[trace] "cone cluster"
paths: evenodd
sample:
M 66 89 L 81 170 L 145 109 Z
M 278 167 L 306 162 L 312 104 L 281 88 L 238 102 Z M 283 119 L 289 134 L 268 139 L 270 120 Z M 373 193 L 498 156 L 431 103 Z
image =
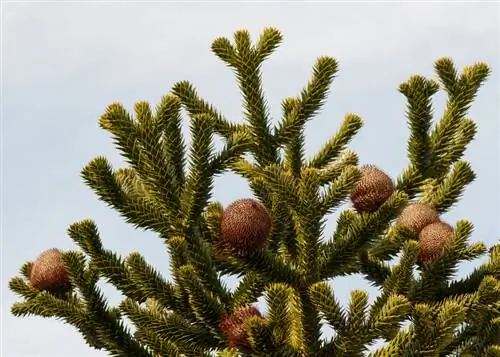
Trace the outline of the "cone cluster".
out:
M 236 200 L 225 208 L 221 216 L 220 225 L 219 239 L 215 247 L 217 257 L 223 256 L 222 250 L 228 249 L 237 255 L 242 256 L 246 256 L 264 249 L 268 242 L 269 235 L 272 227 L 272 218 L 265 206 L 256 200 L 247 198 Z
M 240 347 L 247 348 L 251 346 L 249 342 L 245 324 L 250 318 L 255 316 L 265 320 L 259 311 L 255 306 L 244 306 L 236 309 L 233 313 L 222 320 L 220 326 L 221 331 L 230 348 L 236 348 Z
M 427 264 L 435 260 L 450 243 L 453 229 L 449 224 L 441 221 L 438 212 L 431 206 L 420 203 L 412 203 L 405 208 L 397 218 L 396 225 L 402 226 L 418 234 L 418 238 L 420 246 L 420 250 L 418 258 L 422 264 Z M 365 165 L 360 168 L 361 177 L 352 191 L 351 190 L 350 198 L 353 208 L 359 213 L 372 213 L 378 210 L 387 199 L 392 195 L 395 190 L 395 186 L 393 180 L 383 171 L 373 165 Z
M 59 250 L 55 248 L 51 248 L 41 253 L 33 263 L 29 273 L 29 281 L 34 288 L 40 291 L 47 291 L 53 294 L 63 294 L 69 291 L 71 288 L 67 267 L 63 259 L 63 253 Z
M 453 229 L 449 224 L 442 222 L 437 211 L 431 206 L 421 203 L 412 203 L 405 207 L 396 220 L 396 226 L 405 227 L 418 235 L 420 249 L 418 257 L 419 262 L 425 265 L 434 261 L 450 244 Z
M 350 197 L 351 202 L 355 210 L 360 213 L 372 213 L 378 210 L 383 203 L 388 199 L 395 190 L 395 186 L 391 178 L 385 173 L 374 165 L 365 165 L 360 167 L 361 177 L 351 192 Z

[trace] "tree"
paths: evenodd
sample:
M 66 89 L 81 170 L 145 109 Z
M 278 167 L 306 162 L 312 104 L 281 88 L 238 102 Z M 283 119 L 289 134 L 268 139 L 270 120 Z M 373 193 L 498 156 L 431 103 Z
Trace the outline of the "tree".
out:
M 15 316 L 34 315 L 59 318 L 78 329 L 89 346 L 107 351 L 113 356 L 362 356 L 372 341 L 383 338 L 387 343 L 370 356 L 500 356 L 500 247 L 468 242 L 474 226 L 468 220 L 448 224 L 439 217 L 460 199 L 466 186 L 476 178 L 473 169 L 462 157 L 477 130 L 476 124 L 465 116 L 490 69 L 485 63 L 476 63 L 459 73 L 450 58 L 441 58 L 434 63 L 439 82 L 415 74 L 398 88 L 407 99 L 409 165 L 395 181 L 375 165 L 359 166 L 357 155 L 346 146 L 363 125 L 362 119 L 356 114 L 347 114 L 338 130 L 311 159 L 304 156 L 304 125 L 319 113 L 338 69 L 337 61 L 329 56 L 316 59 L 311 80 L 297 97 L 282 100 L 282 120 L 272 128 L 262 88 L 260 67 L 283 40 L 280 31 L 267 27 L 253 46 L 248 31 L 236 31 L 233 42 L 221 37 L 212 42 L 212 51 L 235 72 L 244 102 L 245 123 L 232 123 L 199 96 L 194 86 L 186 81 L 176 83 L 154 110 L 145 102 L 136 103 L 133 116 L 121 104 L 111 104 L 98 122 L 110 134 L 129 166 L 115 170 L 104 156 L 95 158 L 81 171 L 84 182 L 105 202 L 137 228 L 153 231 L 166 243 L 171 259 L 171 279 L 166 279 L 136 251 L 124 259 L 103 246 L 96 223 L 88 219 L 70 225 L 68 235 L 80 248 L 79 252 L 50 249 L 21 267 L 21 275 L 10 280 L 10 289 L 25 299 L 11 306 Z M 211 197 L 214 176 L 230 170 L 247 179 L 255 197 L 238 199 L 225 208 Z M 348 308 L 341 307 L 327 279 L 361 272 L 382 294 L 369 306 L 366 291 L 352 291 Z M 111 308 L 95 283 L 104 278 L 126 296 L 119 306 Z M 322 238 L 326 216 L 350 198 L 353 209 L 341 211 L 333 237 Z M 459 262 L 489 256 L 472 274 L 456 281 L 454 275 Z M 433 123 L 432 96 L 442 88 L 448 94 L 443 118 Z M 189 115 L 192 144 L 187 148 L 180 131 L 183 111 Z M 231 274 L 242 278 L 233 292 L 225 286 L 222 277 Z M 322 339 L 320 328 L 324 322 L 336 331 L 331 339 Z M 225 147 L 216 153 L 212 143 L 216 134 L 224 139 Z M 263 295 L 268 309 L 264 314 L 253 305 Z M 124 317 L 133 322 L 133 330 L 124 324 Z

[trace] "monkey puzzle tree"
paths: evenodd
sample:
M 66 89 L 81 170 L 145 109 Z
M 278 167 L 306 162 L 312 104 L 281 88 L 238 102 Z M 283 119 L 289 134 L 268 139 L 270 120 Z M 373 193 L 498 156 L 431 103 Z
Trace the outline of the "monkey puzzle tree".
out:
M 78 244 L 80 251 L 48 250 L 21 268 L 21 276 L 11 279 L 10 288 L 25 299 L 12 305 L 12 313 L 17 316 L 34 315 L 59 318 L 77 328 L 90 346 L 107 351 L 111 356 L 360 356 L 368 353 L 367 346 L 380 338 L 387 342 L 370 356 L 500 356 L 500 244 L 489 248 L 482 243 L 467 243 L 474 226 L 465 219 L 452 224 L 442 221 L 441 215 L 452 207 L 475 177 L 472 167 L 461 157 L 478 129 L 465 115 L 490 71 L 487 65 L 479 62 L 458 73 L 451 59 L 443 58 L 434 63 L 439 82 L 416 75 L 398 87 L 407 100 L 409 166 L 394 180 L 375 165 L 358 166 L 358 156 L 346 146 L 363 125 L 360 116 L 348 113 L 337 131 L 312 158 L 304 157 L 304 125 L 320 111 L 337 71 L 337 61 L 329 56 L 316 59 L 311 80 L 297 97 L 282 100 L 282 120 L 273 128 L 262 88 L 260 67 L 283 39 L 278 29 L 266 28 L 254 46 L 247 31 L 236 31 L 233 44 L 227 38 L 217 38 L 211 50 L 235 72 L 244 102 L 244 123 L 232 123 L 198 95 L 192 83 L 177 82 L 154 110 L 145 102 L 136 103 L 133 116 L 121 104 L 111 104 L 99 120 L 101 127 L 110 132 L 129 166 L 114 170 L 105 157 L 96 157 L 81 171 L 85 183 L 105 202 L 137 228 L 154 231 L 165 243 L 170 254 L 171 278 L 165 278 L 136 251 L 124 259 L 103 246 L 95 223 L 88 219 L 70 225 L 68 235 Z M 214 177 L 230 170 L 246 178 L 255 197 L 239 198 L 225 208 L 211 198 Z M 382 292 L 370 305 L 366 291 L 353 290 L 347 307 L 340 306 L 328 279 L 360 272 Z M 333 236 L 323 239 L 324 218 L 349 198 L 354 209 L 341 212 Z M 104 278 L 126 296 L 119 306 L 111 307 L 95 283 Z M 489 254 L 488 259 L 470 275 L 455 281 L 457 263 Z M 442 119 L 433 122 L 431 98 L 442 88 L 448 96 Z M 187 148 L 181 134 L 182 111 L 189 115 L 192 144 Z M 228 289 L 223 282 L 224 275 L 236 275 L 241 278 L 235 290 Z M 334 330 L 332 338 L 323 338 L 320 328 L 326 323 Z M 214 150 L 214 136 L 222 137 L 226 146 L 220 151 Z M 260 311 L 254 304 L 263 295 L 267 311 Z M 133 323 L 133 328 L 124 325 L 125 316 Z

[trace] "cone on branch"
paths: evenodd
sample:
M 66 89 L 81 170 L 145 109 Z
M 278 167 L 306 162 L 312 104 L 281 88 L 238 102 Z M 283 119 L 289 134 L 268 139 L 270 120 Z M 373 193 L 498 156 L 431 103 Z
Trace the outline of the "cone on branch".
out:
M 52 248 L 41 253 L 32 265 L 29 274 L 29 281 L 34 288 L 40 291 L 47 291 L 52 294 L 64 294 L 70 290 L 71 286 L 67 268 L 63 258 L 63 253 L 58 249 Z
M 429 225 L 440 221 L 438 212 L 432 207 L 428 205 L 420 203 L 413 203 L 405 207 L 398 217 L 396 221 L 396 225 L 406 228 L 417 234 L 421 232 L 423 228 Z
M 215 246 L 215 256 L 221 258 L 224 256 L 224 250 L 229 250 L 239 256 L 246 256 L 264 249 L 268 242 L 268 238 L 272 227 L 272 218 L 265 206 L 257 200 L 248 198 L 246 199 L 240 199 L 235 201 L 226 207 L 222 213 L 220 222 L 219 239 Z
M 353 189 L 350 195 L 350 199 L 355 210 L 360 213 L 370 212 L 371 213 L 377 211 L 380 207 L 391 195 L 395 191 L 395 186 L 391 178 L 385 173 L 374 165 L 365 165 L 360 168 L 361 177 Z
M 451 242 L 451 238 L 453 233 L 453 228 L 448 224 L 444 222 L 437 222 L 428 225 L 422 229 L 419 235 L 419 239 L 420 251 L 418 256 L 418 260 L 425 265 L 433 262 L 442 254 L 443 250 L 447 248 Z
M 250 318 L 255 316 L 260 318 L 264 321 L 265 319 L 260 312 L 255 306 L 244 306 L 238 308 L 231 314 L 222 320 L 220 326 L 221 331 L 228 344 L 232 348 L 242 347 L 247 348 L 251 346 L 249 342 L 245 324 Z

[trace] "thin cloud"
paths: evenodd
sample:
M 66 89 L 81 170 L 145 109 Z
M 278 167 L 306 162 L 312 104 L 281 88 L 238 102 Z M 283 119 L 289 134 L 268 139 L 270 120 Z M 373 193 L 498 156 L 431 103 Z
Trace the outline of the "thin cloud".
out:
M 218 61 L 209 51 L 210 42 L 217 36 L 230 36 L 235 29 L 245 27 L 256 36 L 263 27 L 271 25 L 280 28 L 285 34 L 285 42 L 273 60 L 288 65 L 312 60 L 319 54 L 333 55 L 344 61 L 396 62 L 407 61 L 417 48 L 422 49 L 433 41 L 431 39 L 451 30 L 457 31 L 457 43 L 461 32 L 471 36 L 482 36 L 498 32 L 498 14 L 487 6 L 464 6 L 460 7 L 418 6 L 338 7 L 334 6 L 308 7 L 295 5 L 278 7 L 188 7 L 159 8 L 143 7 L 44 7 L 7 7 L 5 22 L 6 67 L 16 60 L 18 68 L 23 68 L 23 72 L 15 75 L 21 79 L 50 74 L 37 71 L 51 63 L 54 74 L 80 71 L 95 64 L 106 64 L 108 75 L 121 82 L 168 68 L 174 71 L 201 70 L 206 67 L 213 67 Z

